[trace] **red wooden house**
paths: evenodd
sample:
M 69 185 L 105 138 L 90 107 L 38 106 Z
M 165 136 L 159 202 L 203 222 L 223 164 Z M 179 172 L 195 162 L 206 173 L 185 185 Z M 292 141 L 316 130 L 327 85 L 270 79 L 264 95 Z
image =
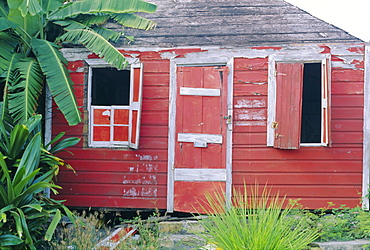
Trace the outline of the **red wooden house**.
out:
M 135 35 L 135 42 L 129 45 L 121 44 L 117 46 L 131 63 L 125 70 L 117 71 L 88 51 L 76 48 L 64 49 L 75 86 L 76 93 L 85 123 L 69 128 L 59 112 L 53 114 L 53 135 L 66 130 L 67 135 L 82 137 L 81 143 L 71 149 L 74 155 L 66 154 L 62 157 L 76 169 L 76 174 L 68 170 L 59 172 L 58 182 L 63 188 L 57 199 L 66 199 L 67 206 L 118 209 L 166 209 L 170 211 L 192 211 L 197 199 L 205 193 L 221 187 L 230 199 L 233 189 L 248 184 L 267 184 L 293 200 L 300 198 L 303 205 L 309 208 L 325 207 L 328 202 L 355 207 L 368 192 L 369 174 L 369 141 L 370 125 L 368 121 L 370 104 L 368 94 L 364 96 L 369 84 L 369 60 L 364 57 L 369 51 L 365 43 L 342 30 L 318 19 L 282 0 L 177 0 L 153 0 L 158 6 L 158 12 L 147 17 L 157 22 L 157 28 L 151 31 L 125 30 L 126 35 Z M 368 199 L 364 199 L 364 205 L 368 206 Z

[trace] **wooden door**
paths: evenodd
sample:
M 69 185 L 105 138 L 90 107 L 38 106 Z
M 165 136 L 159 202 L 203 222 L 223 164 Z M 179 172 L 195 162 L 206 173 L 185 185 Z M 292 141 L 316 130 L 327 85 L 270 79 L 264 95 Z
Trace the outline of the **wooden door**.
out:
M 185 212 L 202 212 L 201 205 L 205 193 L 221 192 L 225 192 L 226 172 L 226 124 L 228 119 L 227 110 L 227 67 L 221 66 L 208 66 L 204 67 L 177 67 L 177 76 L 176 109 L 175 153 L 173 170 L 174 174 L 174 210 Z

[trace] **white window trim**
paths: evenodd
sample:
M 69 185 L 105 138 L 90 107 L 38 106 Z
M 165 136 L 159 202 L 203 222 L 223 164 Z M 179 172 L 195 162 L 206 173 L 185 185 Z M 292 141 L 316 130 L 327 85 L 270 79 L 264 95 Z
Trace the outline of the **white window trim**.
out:
M 139 89 L 139 102 L 133 102 L 133 82 L 134 78 L 132 76 L 134 73 L 133 68 L 142 68 L 142 63 L 136 58 L 125 58 L 128 60 L 128 64 L 127 69 L 131 69 L 130 86 L 130 99 L 129 101 L 130 105 L 126 106 L 127 105 L 97 106 L 91 105 L 92 97 L 92 68 L 107 68 L 113 66 L 101 59 L 86 59 L 85 61 L 88 65 L 87 109 L 88 117 L 89 117 L 88 124 L 88 147 L 105 148 L 111 148 L 115 147 L 122 148 L 131 148 L 138 149 L 138 143 L 131 143 L 132 127 L 132 110 L 138 110 L 138 120 L 136 126 L 136 132 L 137 130 L 135 141 L 137 142 L 140 135 L 139 130 L 140 126 L 141 114 L 142 92 L 142 85 Z M 94 122 L 93 114 L 92 110 L 96 108 L 103 109 L 109 109 L 112 115 L 110 121 L 110 141 L 107 142 L 95 141 L 92 140 L 93 136 L 93 126 Z M 113 134 L 114 111 L 118 109 L 129 109 L 128 141 L 113 141 L 114 132 Z M 140 77 L 140 81 L 142 84 L 143 77 L 141 73 Z
M 267 129 L 267 146 L 274 146 L 274 138 L 275 134 L 274 130 L 272 126 L 275 121 L 276 117 L 276 63 L 282 62 L 287 63 L 321 63 L 323 69 L 328 69 L 323 71 L 321 83 L 323 93 L 325 92 L 327 99 L 322 102 L 322 117 L 324 116 L 323 112 L 324 108 L 328 108 L 328 100 L 330 97 L 330 93 L 327 91 L 330 90 L 331 82 L 330 75 L 331 77 L 331 68 L 326 64 L 331 64 L 331 54 L 275 54 L 269 56 L 268 67 L 268 106 Z M 324 121 L 322 118 L 321 133 L 321 143 L 300 143 L 300 146 L 305 147 L 319 147 L 328 146 L 329 142 L 328 133 L 330 131 L 327 131 L 325 141 L 323 137 L 324 131 Z M 329 116 L 326 117 L 327 122 L 329 122 Z M 328 80 L 326 83 L 326 78 Z

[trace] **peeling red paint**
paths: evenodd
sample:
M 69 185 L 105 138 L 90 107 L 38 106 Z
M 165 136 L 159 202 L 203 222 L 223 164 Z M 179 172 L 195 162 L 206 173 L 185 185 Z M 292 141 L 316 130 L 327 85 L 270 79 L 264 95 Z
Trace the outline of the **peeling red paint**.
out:
M 360 47 L 351 47 L 347 49 L 348 51 L 353 52 L 360 54 L 364 54 L 364 52 L 365 48 L 362 46 Z
M 354 60 L 353 59 L 352 64 L 354 64 L 356 68 L 360 68 L 364 69 L 365 65 L 364 67 L 364 61 Z
M 320 53 L 322 54 L 331 53 L 331 48 L 329 46 L 323 45 L 318 46 L 324 50 Z
M 200 48 L 189 48 L 187 49 L 179 49 L 167 50 L 163 50 L 159 52 L 162 53 L 172 53 L 172 52 L 176 54 L 176 58 L 181 58 L 185 57 L 185 55 L 190 53 L 205 52 L 209 50 L 204 50 Z
M 331 61 L 339 61 L 343 62 L 344 60 L 343 59 L 333 55 L 332 54 Z
M 260 47 L 252 47 L 252 49 L 261 50 L 271 49 L 274 50 L 280 50 L 283 48 L 281 47 L 266 46 L 262 46 Z
M 68 70 L 72 71 L 76 71 L 79 68 L 84 66 L 85 65 L 84 61 L 80 60 L 78 61 L 74 61 L 68 62 Z

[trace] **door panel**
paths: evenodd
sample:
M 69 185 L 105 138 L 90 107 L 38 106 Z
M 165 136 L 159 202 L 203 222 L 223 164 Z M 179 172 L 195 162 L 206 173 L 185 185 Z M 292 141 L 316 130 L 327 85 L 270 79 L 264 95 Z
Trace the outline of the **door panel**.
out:
M 209 66 L 205 67 L 177 67 L 176 125 L 176 135 L 174 165 L 174 172 L 177 169 L 183 169 L 186 171 L 178 171 L 179 175 L 175 175 L 174 182 L 174 208 L 176 211 L 193 212 L 200 212 L 194 208 L 200 208 L 196 201 L 204 198 L 204 193 L 222 189 L 225 187 L 225 181 L 220 185 L 219 176 L 212 180 L 212 173 L 213 169 L 225 169 L 226 165 L 226 152 L 225 147 L 226 143 L 226 121 L 224 117 L 227 116 L 227 85 L 226 76 L 227 68 L 218 66 Z M 181 173 L 188 173 L 187 169 L 193 169 L 194 175 L 187 178 L 184 182 Z M 202 178 L 203 175 L 207 175 L 208 171 L 211 178 Z M 226 173 L 226 171 L 218 171 L 221 173 Z M 221 179 L 226 180 L 226 177 Z

